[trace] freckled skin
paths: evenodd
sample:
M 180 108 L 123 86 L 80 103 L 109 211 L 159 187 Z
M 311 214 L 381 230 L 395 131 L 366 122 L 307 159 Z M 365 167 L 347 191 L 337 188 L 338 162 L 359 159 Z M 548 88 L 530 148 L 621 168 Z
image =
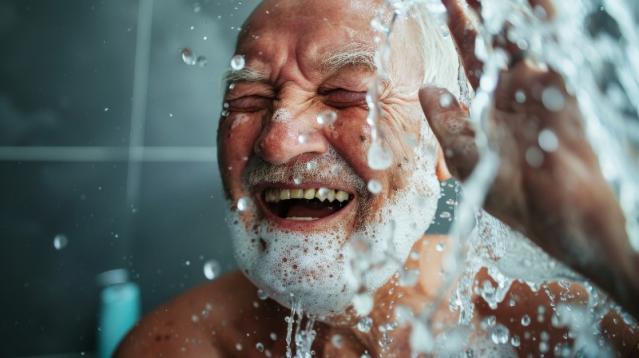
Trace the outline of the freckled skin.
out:
M 403 51 L 393 51 L 394 70 L 390 72 L 391 83 L 380 94 L 382 110 L 389 115 L 379 124 L 395 156 L 394 165 L 385 171 L 374 171 L 367 166 L 366 150 L 371 141 L 366 120 L 367 110 L 364 103 L 336 110 L 340 119 L 332 126 L 320 127 L 315 120 L 318 113 L 331 108 L 317 91 L 321 86 L 345 88 L 354 92 L 365 92 L 374 73 L 363 67 L 352 67 L 327 76 L 319 71 L 318 58 L 329 49 L 355 41 L 373 45 L 370 24 L 374 9 L 370 1 L 325 0 L 321 1 L 275 0 L 263 2 L 249 19 L 239 39 L 236 53 L 245 54 L 247 66 L 268 73 L 268 84 L 238 83 L 227 95 L 227 102 L 253 94 L 274 97 L 267 108 L 255 112 L 239 113 L 231 111 L 229 117 L 221 119 L 218 131 L 219 164 L 227 196 L 233 203 L 246 194 L 241 184 L 248 157 L 259 156 L 266 161 L 279 164 L 308 159 L 324 153 L 331 145 L 364 181 L 375 179 L 382 183 L 384 190 L 368 204 L 369 215 L 404 186 L 409 166 L 397 165 L 412 160 L 403 140 L 405 133 L 418 133 L 421 123 L 415 120 L 420 110 L 417 94 L 423 69 L 414 46 L 410 46 L 410 25 L 400 25 L 395 34 Z M 150 313 L 130 332 L 117 351 L 117 357 L 265 357 L 256 347 L 259 342 L 275 357 L 285 356 L 286 317 L 290 311 L 271 300 L 259 300 L 255 286 L 240 272 L 234 272 L 187 292 Z M 319 357 L 360 357 L 366 350 L 374 356 L 410 357 L 409 328 L 402 326 L 389 334 L 393 339 L 387 352 L 380 352 L 377 343 L 381 336 L 376 326 L 390 321 L 395 307 L 401 304 L 418 311 L 433 300 L 441 281 L 440 272 L 443 253 L 435 249 L 436 243 L 447 241 L 446 237 L 429 236 L 419 240 L 412 249 L 421 254 L 418 260 L 407 260 L 406 267 L 421 272 L 415 287 L 400 287 L 394 278 L 375 293 L 375 307 L 371 315 L 375 323 L 369 335 L 354 329 L 352 319 L 336 317 L 332 324 L 319 322 L 313 348 Z M 521 347 L 516 351 L 520 356 L 539 355 L 538 341 L 526 340 L 520 322 L 522 314 L 528 314 L 534 321 L 527 330 L 536 338 L 543 331 L 549 333 L 552 344 L 564 340 L 565 330 L 552 327 L 550 321 L 551 301 L 543 290 L 534 294 L 525 284 L 515 283 L 507 296 L 496 310 L 491 310 L 481 298 L 475 298 L 477 309 L 474 324 L 491 315 L 521 337 Z M 609 315 L 603 323 L 616 348 L 625 355 L 637 354 L 638 337 Z M 268 122 L 273 113 L 282 107 L 289 111 L 294 121 Z M 456 322 L 445 301 L 434 317 L 444 322 Z M 584 302 L 587 296 L 581 287 L 574 285 L 568 290 L 575 302 Z M 441 180 L 449 177 L 441 152 L 436 171 Z M 537 309 L 540 305 L 546 307 L 545 322 L 536 322 Z M 339 333 L 343 342 L 340 348 L 333 346 L 330 338 Z M 546 288 L 558 297 L 563 289 L 555 283 Z M 368 220 L 367 211 L 351 216 L 347 220 Z M 484 270 L 477 274 L 477 283 L 490 279 Z M 308 137 L 304 144 L 296 140 L 301 131 Z M 510 308 L 509 299 L 516 299 L 518 304 Z M 278 337 L 274 341 L 270 337 L 272 332 Z

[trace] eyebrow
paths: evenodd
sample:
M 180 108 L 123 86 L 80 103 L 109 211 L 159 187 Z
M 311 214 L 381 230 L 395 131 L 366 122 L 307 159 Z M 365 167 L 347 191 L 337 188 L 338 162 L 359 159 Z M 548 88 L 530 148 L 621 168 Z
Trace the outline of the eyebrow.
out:
M 228 83 L 237 82 L 261 82 L 266 81 L 268 77 L 263 73 L 254 69 L 247 67 L 245 67 L 240 70 L 227 71 L 224 76 L 224 82 Z
M 375 48 L 361 43 L 352 43 L 332 51 L 320 61 L 320 71 L 323 73 L 333 73 L 337 72 L 345 67 L 354 66 L 362 66 L 366 67 L 372 71 L 376 71 L 377 67 L 375 64 Z M 240 70 L 231 70 L 226 72 L 224 76 L 224 82 L 228 84 L 234 82 L 263 82 L 267 80 L 268 76 L 262 72 L 248 67 L 245 67 Z
M 335 73 L 345 67 L 354 66 L 363 66 L 368 68 L 372 71 L 376 71 L 377 67 L 375 64 L 375 49 L 368 45 L 361 43 L 351 43 L 329 53 L 325 58 L 321 60 L 320 65 L 321 72 L 328 73 Z

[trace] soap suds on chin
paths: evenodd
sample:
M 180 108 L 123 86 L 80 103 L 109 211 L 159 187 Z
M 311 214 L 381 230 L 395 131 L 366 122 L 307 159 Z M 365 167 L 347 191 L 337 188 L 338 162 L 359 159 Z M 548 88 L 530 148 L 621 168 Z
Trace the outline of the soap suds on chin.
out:
M 272 122 L 279 123 L 285 123 L 289 122 L 292 118 L 292 114 L 286 109 L 277 109 L 274 113 L 272 117 Z

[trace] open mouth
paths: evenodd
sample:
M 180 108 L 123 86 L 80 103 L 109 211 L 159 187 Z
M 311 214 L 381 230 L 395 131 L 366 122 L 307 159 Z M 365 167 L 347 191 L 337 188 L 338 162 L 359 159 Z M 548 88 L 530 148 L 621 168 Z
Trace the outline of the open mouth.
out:
M 262 199 L 267 210 L 276 217 L 287 220 L 298 221 L 310 221 L 319 220 L 335 214 L 347 206 L 352 201 L 353 195 L 345 191 L 320 187 L 321 188 L 267 188 L 262 191 Z

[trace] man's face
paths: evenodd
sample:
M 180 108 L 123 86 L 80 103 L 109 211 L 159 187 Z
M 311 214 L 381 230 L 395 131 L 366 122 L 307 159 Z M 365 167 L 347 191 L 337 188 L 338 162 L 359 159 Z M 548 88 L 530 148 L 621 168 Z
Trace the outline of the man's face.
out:
M 393 33 L 393 46 L 387 68 L 388 77 L 377 92 L 381 113 L 377 125 L 383 147 L 392 153 L 393 164 L 383 171 L 369 168 L 368 150 L 372 142 L 366 95 L 376 76 L 372 55 L 378 47 L 370 23 L 378 6 L 369 1 L 315 1 L 286 0 L 263 2 L 247 22 L 238 42 L 236 53 L 245 56 L 247 67 L 230 75 L 233 80 L 225 99 L 228 115 L 221 118 L 218 136 L 219 162 L 226 192 L 231 202 L 231 225 L 236 258 L 241 268 L 254 283 L 283 305 L 299 301 L 306 312 L 319 315 L 342 313 L 361 284 L 374 291 L 388 280 L 406 258 L 413 244 L 421 237 L 433 218 L 440 186 L 435 176 L 436 142 L 422 114 L 417 98 L 423 71 L 417 46 L 410 46 L 409 37 L 414 25 L 410 20 L 400 20 Z M 362 277 L 352 275 L 351 262 L 362 250 L 368 259 L 395 257 L 373 267 Z

